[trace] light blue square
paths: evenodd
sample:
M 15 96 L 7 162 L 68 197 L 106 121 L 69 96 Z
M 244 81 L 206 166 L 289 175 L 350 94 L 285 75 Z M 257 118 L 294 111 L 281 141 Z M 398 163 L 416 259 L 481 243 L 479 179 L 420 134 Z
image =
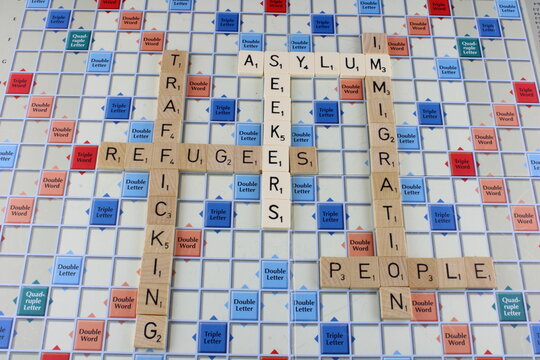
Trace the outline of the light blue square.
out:
M 301 202 L 310 201 L 315 201 L 315 180 L 313 176 L 296 176 L 292 178 L 292 182 L 291 186 L 292 198 L 293 201 Z
M 122 190 L 122 197 L 141 198 L 145 198 L 148 196 L 149 178 L 149 172 L 143 172 L 137 173 L 127 172 L 124 176 Z
M 306 34 L 291 34 L 293 35 L 289 35 L 289 42 L 288 46 L 289 52 L 311 52 L 312 50 L 311 36 Z
M 308 146 L 314 146 L 314 141 L 313 126 L 307 125 L 293 125 L 291 128 L 291 142 L 292 146 L 301 146 L 303 147 Z
M 437 72 L 440 79 L 461 79 L 461 73 L 460 69 L 459 60 L 455 58 L 441 58 L 436 60 Z
M 233 291 L 231 294 L 230 306 L 231 310 L 231 320 L 251 320 L 255 321 L 259 319 L 259 299 L 258 292 L 246 291 Z
M 102 73 L 109 72 L 111 67 L 112 61 L 112 52 L 90 52 L 87 62 L 87 72 L 97 72 Z
M 262 289 L 287 289 L 289 280 L 288 262 L 284 261 L 262 261 L 261 268 L 261 273 Z
M 242 145 L 261 146 L 261 124 L 249 123 L 238 123 L 236 131 L 236 141 L 237 145 Z
M 425 190 L 423 178 L 411 178 L 407 177 L 400 179 L 401 188 L 402 202 L 406 203 L 413 202 L 425 202 Z
M 14 144 L 10 144 L 4 145 L 0 144 L 0 168 L 13 168 L 17 157 L 18 150 L 18 146 Z
M 153 139 L 154 122 L 148 121 L 135 121 L 130 123 L 130 128 L 128 136 L 128 141 L 136 143 L 152 143 Z M 168 127 L 162 127 L 162 134 L 160 135 L 165 135 L 168 130 Z
M 254 51 L 263 51 L 263 38 L 262 34 L 252 33 L 243 33 L 240 35 L 239 50 Z
M 260 200 L 260 175 L 235 175 L 235 187 L 234 185 L 235 192 L 235 200 Z
M 381 9 L 380 0 L 358 0 L 358 6 L 359 14 L 368 14 L 366 15 L 375 14 L 381 14 Z
M 80 285 L 80 279 L 82 264 L 82 257 L 57 257 L 54 270 L 53 284 L 58 285 Z
M 520 18 L 520 12 L 518 2 L 515 0 L 498 0 L 497 2 L 497 6 L 499 17 L 504 18 Z
M 397 127 L 398 149 L 401 150 L 420 150 L 420 145 L 418 129 L 417 127 L 408 126 L 406 127 Z
M 26 7 L 29 8 L 48 8 L 49 6 L 50 0 L 27 0 Z
M 528 165 L 531 178 L 532 177 L 540 177 L 540 154 L 528 154 Z
M 135 360 L 164 360 L 164 359 L 163 355 L 135 355 Z
M 318 321 L 318 298 L 316 292 L 296 292 L 292 294 L 291 308 L 292 316 L 293 321 Z
M 192 0 L 169 0 L 169 10 L 176 11 L 188 11 L 192 9 Z

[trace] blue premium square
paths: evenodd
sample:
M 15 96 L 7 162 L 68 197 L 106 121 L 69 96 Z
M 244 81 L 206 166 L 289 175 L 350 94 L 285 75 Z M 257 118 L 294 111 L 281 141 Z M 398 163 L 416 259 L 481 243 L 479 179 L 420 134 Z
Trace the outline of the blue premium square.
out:
M 320 329 L 321 354 L 327 355 L 336 354 L 349 354 L 349 339 L 348 324 L 321 324 Z
M 366 15 L 375 14 L 380 14 L 381 12 L 380 0 L 358 0 L 358 6 L 359 14 L 368 14 Z
M 317 222 L 319 230 L 344 230 L 344 225 L 343 204 L 328 204 L 318 204 L 317 209 Z
M 91 52 L 88 57 L 87 70 L 89 72 L 97 72 L 102 73 L 109 72 L 111 68 L 112 60 L 112 52 Z
M 480 37 L 501 37 L 501 32 L 499 22 L 499 20 L 495 18 L 477 18 L 477 26 L 478 32 Z
M 145 198 L 148 196 L 149 178 L 149 172 L 140 172 L 136 173 L 128 172 L 124 175 L 122 190 L 122 197 L 139 198 Z
M 540 177 L 540 154 L 528 154 L 528 163 L 530 175 L 532 177 Z M 0 158 L 0 167 L 2 167 L 1 164 L 1 157 Z M 0 155 L 1 155 L 1 151 L 0 150 Z
M 397 145 L 399 150 L 420 150 L 420 145 L 418 129 L 417 127 L 408 126 L 406 127 L 397 127 L 397 133 L 398 143 Z
M 154 122 L 150 121 L 136 121 L 130 123 L 130 128 L 128 136 L 128 141 L 136 143 L 152 143 L 153 139 Z M 166 133 L 168 127 L 162 127 L 162 133 Z
M 312 51 L 311 36 L 306 34 L 291 34 L 293 35 L 289 35 L 289 42 L 288 46 L 289 52 L 310 52 Z
M 531 325 L 531 341 L 533 345 L 534 350 L 534 354 L 540 354 L 540 324 L 533 324 L 535 325 Z
M 260 200 L 260 175 L 235 175 L 235 200 Z
M 211 121 L 235 121 L 236 107 L 236 100 L 232 99 L 212 99 L 211 104 Z
M 50 10 L 48 16 L 46 24 L 46 28 L 51 29 L 68 29 L 71 16 L 71 10 L 55 9 L 54 10 Z
M 334 34 L 335 29 L 334 20 L 334 15 L 324 15 L 318 14 L 316 15 L 312 15 L 311 20 L 311 28 L 313 34 Z
M 291 142 L 292 146 L 314 146 L 314 141 L 313 126 L 307 125 L 293 125 L 291 128 Z
M 261 146 L 261 124 L 249 123 L 240 123 L 237 125 L 236 140 L 237 145 L 244 145 Z
M 437 69 L 438 75 L 440 79 L 461 79 L 461 74 L 460 69 L 459 60 L 455 58 L 442 58 L 436 59 Z
M 231 228 L 231 201 L 207 201 L 205 208 L 205 227 L 222 228 Z
M 215 323 L 200 323 L 199 327 L 198 340 L 198 351 L 201 353 L 226 353 L 227 349 L 227 323 Z
M 402 202 L 408 203 L 411 202 L 425 202 L 425 193 L 424 182 L 423 178 L 411 178 L 408 177 L 400 179 L 401 188 Z
M 90 225 L 116 225 L 117 221 L 119 202 L 117 199 L 94 199 L 92 206 L 90 220 Z
M 163 355 L 135 355 L 135 360 L 164 360 L 164 359 Z
M 443 125 L 443 120 L 441 111 L 441 107 L 439 103 L 429 102 L 424 103 L 418 103 L 417 108 L 417 114 L 420 125 Z
M 217 13 L 216 20 L 216 31 L 225 32 L 238 32 L 239 26 L 239 14 L 230 12 L 221 12 Z
M 263 51 L 263 38 L 262 34 L 250 33 L 244 33 L 240 35 L 240 41 L 239 46 L 240 50 L 255 51 Z
M 105 118 L 108 119 L 130 119 L 131 101 L 132 99 L 129 97 L 111 97 L 107 99 Z
M 503 18 L 519 18 L 520 16 L 519 6 L 518 5 L 517 0 L 498 0 L 497 3 L 498 12 L 500 17 Z
M 315 201 L 315 180 L 313 176 L 296 176 L 292 178 L 291 190 L 292 192 L 292 200 L 298 202 L 311 201 Z
M 57 257 L 53 276 L 53 284 L 60 285 L 80 285 L 80 279 L 82 263 L 82 257 Z
M 336 101 L 316 101 L 314 108 L 314 117 L 315 123 L 320 124 L 339 124 L 339 103 Z
M 231 299 L 230 303 L 231 309 L 231 320 L 251 320 L 255 321 L 259 319 L 259 301 L 258 292 L 246 291 L 233 291 L 231 294 Z
M 0 318 L 0 349 L 7 349 L 9 346 L 10 339 L 13 322 L 13 318 Z
M 318 321 L 318 298 L 316 292 L 296 292 L 292 294 L 292 304 L 291 308 L 293 321 Z
M 178 11 L 188 11 L 192 9 L 192 0 L 169 0 L 169 10 Z
M 49 6 L 50 0 L 27 0 L 26 7 L 29 8 L 48 8 Z
M 288 262 L 284 261 L 263 261 L 261 265 L 261 277 L 262 289 L 288 289 L 289 274 L 288 267 Z
M 431 230 L 448 231 L 456 231 L 455 211 L 453 205 L 442 205 L 436 204 L 434 205 L 429 205 L 429 214 L 431 226 Z
M 13 144 L 9 144 L 5 145 L 0 144 L 0 168 L 13 168 L 17 157 L 18 148 L 17 145 Z

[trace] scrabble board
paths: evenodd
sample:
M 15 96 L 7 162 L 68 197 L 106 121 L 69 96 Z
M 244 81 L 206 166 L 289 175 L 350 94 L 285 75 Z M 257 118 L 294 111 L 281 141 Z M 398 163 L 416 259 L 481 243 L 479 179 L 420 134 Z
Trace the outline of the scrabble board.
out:
M 534 359 L 540 357 L 540 105 L 538 87 L 539 24 L 534 22 L 540 3 L 534 0 L 12 0 L 1 3 L 6 34 L 1 62 L 0 149 L 0 360 L 134 359 L 139 360 L 199 359 L 264 360 L 351 358 L 412 359 Z M 411 288 L 407 320 L 389 319 L 383 296 L 391 296 L 394 287 L 353 286 L 340 283 L 325 284 L 324 264 L 380 256 L 377 216 L 377 172 L 373 169 L 374 135 L 382 132 L 370 119 L 370 81 L 353 70 L 339 72 L 326 64 L 339 64 L 344 53 L 356 59 L 370 59 L 365 34 L 386 34 L 385 50 L 390 57 L 371 76 L 386 76 L 392 88 L 393 127 L 389 133 L 397 145 L 395 178 L 399 183 L 406 256 L 449 265 L 478 258 L 493 258 L 496 285 L 493 289 L 470 286 Z M 290 142 L 289 153 L 310 158 L 311 169 L 269 167 L 264 147 L 277 147 L 268 119 L 281 123 Z M 167 281 L 145 278 L 157 265 L 147 250 L 148 231 L 165 225 L 173 227 L 171 248 L 154 258 L 170 264 Z M 315 55 L 315 72 L 283 65 L 277 70 L 245 67 L 246 54 L 258 59 Z M 167 119 L 158 112 L 173 105 L 180 126 L 170 149 L 153 141 Z M 238 156 L 219 161 L 221 155 L 261 148 L 262 169 L 236 168 Z M 150 287 L 160 290 L 161 313 L 141 312 L 139 296 Z M 176 149 L 201 150 L 211 160 L 203 167 L 182 165 Z M 266 203 L 290 208 L 289 226 L 267 220 Z M 109 148 L 121 155 L 151 153 L 143 166 L 108 160 Z M 270 194 L 271 174 L 287 185 L 288 199 Z M 174 195 L 155 188 L 156 171 L 175 186 Z M 169 78 L 182 78 L 182 94 L 168 93 Z M 168 55 L 187 57 L 178 68 Z M 286 92 L 290 95 L 269 98 L 271 91 Z M 151 210 L 171 216 L 161 219 L 151 216 Z M 292 159 L 275 151 L 281 162 Z M 266 73 L 276 73 L 275 79 L 268 83 Z M 286 113 L 291 122 L 279 120 Z

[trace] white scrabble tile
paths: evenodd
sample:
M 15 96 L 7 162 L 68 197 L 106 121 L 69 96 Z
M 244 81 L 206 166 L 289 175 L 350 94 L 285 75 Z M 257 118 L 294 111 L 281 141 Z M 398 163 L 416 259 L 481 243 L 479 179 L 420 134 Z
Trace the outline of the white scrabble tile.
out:
M 291 121 L 275 121 L 267 120 L 263 122 L 264 126 L 263 139 L 263 144 L 268 145 L 278 145 L 291 146 Z
M 289 146 L 275 145 L 262 145 L 262 172 L 268 171 L 283 172 L 289 172 Z
M 392 76 L 390 55 L 386 54 L 366 54 L 366 76 L 381 76 L 390 77 Z
M 262 221 L 262 228 L 267 229 L 286 230 L 291 228 L 291 204 L 290 200 L 263 199 L 261 203 L 262 209 L 261 217 Z
M 291 200 L 291 177 L 290 173 L 286 172 L 263 172 L 261 176 L 262 178 L 262 193 L 261 198 L 266 200 L 271 199 Z
M 270 73 L 279 74 L 289 74 L 290 66 L 289 52 L 267 51 L 265 53 L 264 72 L 268 74 Z
M 258 51 L 239 51 L 238 58 L 238 74 L 241 75 L 262 76 L 264 72 L 264 52 Z
M 342 53 L 340 56 L 340 76 L 343 78 L 363 78 L 366 76 L 365 69 L 365 55 L 361 54 L 346 53 Z
M 320 77 L 340 77 L 340 57 L 339 53 L 335 52 L 315 52 L 315 76 Z
M 313 77 L 315 73 L 314 71 L 315 67 L 314 63 L 315 59 L 314 53 L 310 52 L 290 52 L 290 75 L 298 77 Z
M 264 97 L 290 97 L 291 79 L 290 74 L 267 74 L 264 78 Z
M 269 121 L 291 121 L 291 99 L 287 97 L 266 97 L 264 101 L 264 122 Z

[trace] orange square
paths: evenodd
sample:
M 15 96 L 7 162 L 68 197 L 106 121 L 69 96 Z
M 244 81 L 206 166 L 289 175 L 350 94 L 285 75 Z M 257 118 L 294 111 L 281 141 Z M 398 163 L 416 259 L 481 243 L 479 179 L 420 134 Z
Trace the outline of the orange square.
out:
M 511 206 L 512 219 L 515 231 L 539 231 L 538 220 L 536 210 L 534 206 Z
M 519 126 L 518 116 L 517 111 L 515 105 L 509 105 L 497 104 L 493 105 L 493 109 L 495 120 L 496 126 Z
M 340 79 L 340 100 L 363 100 L 364 96 L 363 95 L 363 84 L 361 79 Z
M 443 342 L 444 354 L 471 354 L 470 335 L 468 325 L 442 325 L 442 336 Z
M 42 174 L 41 181 L 40 179 L 39 195 L 50 196 L 63 196 L 64 194 L 67 172 L 65 171 L 43 171 Z
M 142 34 L 140 48 L 141 51 L 163 51 L 164 36 L 164 32 L 143 32 Z
M 187 97 L 209 97 L 211 89 L 211 76 L 188 76 L 187 81 Z
M 73 140 L 75 125 L 75 120 L 53 120 L 50 127 L 49 132 L 49 137 L 48 139 L 49 143 L 71 143 Z
M 435 293 L 411 293 L 412 313 L 412 320 L 424 322 L 425 321 L 438 321 L 437 301 Z
M 112 289 L 110 294 L 109 305 L 109 318 L 136 318 L 136 312 L 137 296 L 138 292 L 137 289 Z
M 5 223 L 30 223 L 32 219 L 32 216 L 34 208 L 34 198 L 10 198 L 7 205 L 6 212 Z
M 124 11 L 120 13 L 118 22 L 119 24 L 118 28 L 121 30 L 140 30 L 142 25 L 143 11 Z
M 505 183 L 503 179 L 480 179 L 480 191 L 483 203 L 505 203 L 507 202 L 505 186 Z
M 404 36 L 389 36 L 387 41 L 388 45 L 388 52 L 390 56 L 409 56 L 409 49 L 408 38 Z
M 28 118 L 50 118 L 51 116 L 52 109 L 54 98 L 47 96 L 34 96 L 30 98 L 30 102 L 28 106 L 28 110 L 27 115 Z
M 496 135 L 494 128 L 473 128 L 472 131 L 473 138 L 473 142 L 475 150 L 492 151 L 498 151 L 498 143 Z
M 78 320 L 77 322 L 76 331 L 74 335 L 75 337 L 74 350 L 98 351 L 102 351 L 103 342 L 104 320 Z
M 348 252 L 348 256 L 374 256 L 373 233 L 369 232 L 370 233 L 347 233 Z
M 428 36 L 430 35 L 430 23 L 428 17 L 412 16 L 407 18 L 408 29 L 409 35 L 413 35 Z
M 201 253 L 202 230 L 186 230 L 182 229 L 176 231 L 175 250 L 174 256 L 199 257 Z

